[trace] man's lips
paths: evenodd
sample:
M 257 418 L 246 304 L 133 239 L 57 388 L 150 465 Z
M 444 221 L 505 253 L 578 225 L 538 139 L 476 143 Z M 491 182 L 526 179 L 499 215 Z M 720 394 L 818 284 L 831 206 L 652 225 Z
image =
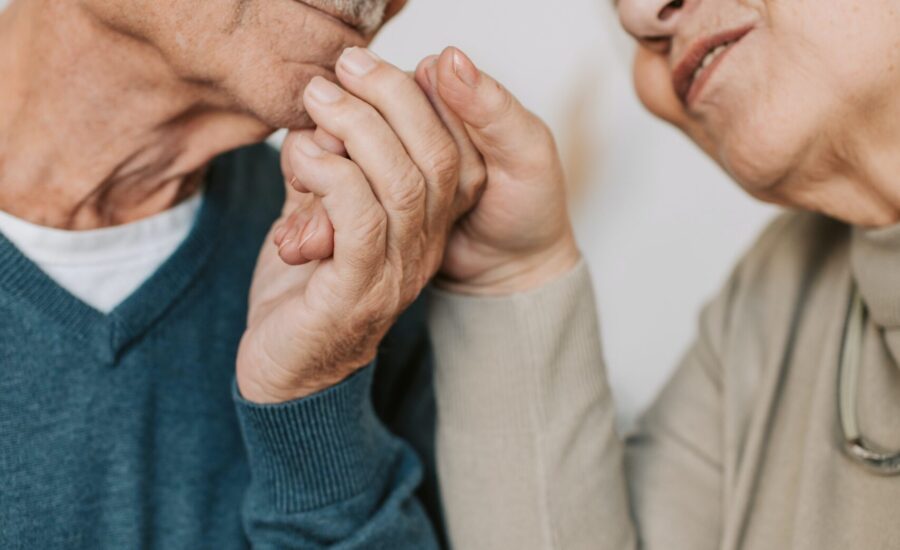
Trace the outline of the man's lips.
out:
M 673 72 L 673 84 L 677 95 L 685 106 L 690 106 L 693 100 L 698 94 L 717 66 L 732 47 L 753 29 L 752 25 L 720 33 L 697 41 L 684 56 Z M 704 60 L 707 56 L 715 53 L 715 57 L 704 66 Z M 720 46 L 724 48 L 717 51 Z

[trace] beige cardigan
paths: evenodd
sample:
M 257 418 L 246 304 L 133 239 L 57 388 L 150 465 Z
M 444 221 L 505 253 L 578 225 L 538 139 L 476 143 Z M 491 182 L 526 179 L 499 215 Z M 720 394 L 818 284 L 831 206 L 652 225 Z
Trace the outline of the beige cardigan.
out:
M 634 435 L 623 442 L 614 431 L 614 407 L 605 376 L 589 274 L 583 265 L 562 280 L 530 294 L 490 299 L 465 297 L 434 291 L 429 315 L 437 358 L 438 469 L 453 548 L 464 550 L 590 549 L 595 550 L 761 550 L 900 549 L 900 477 L 880 477 L 863 470 L 843 454 L 837 412 L 837 366 L 845 321 L 854 279 L 870 310 L 860 384 L 859 420 L 866 437 L 890 450 L 900 447 L 900 227 L 862 232 L 811 214 L 791 214 L 776 220 L 741 263 L 722 292 L 701 316 L 698 338 Z

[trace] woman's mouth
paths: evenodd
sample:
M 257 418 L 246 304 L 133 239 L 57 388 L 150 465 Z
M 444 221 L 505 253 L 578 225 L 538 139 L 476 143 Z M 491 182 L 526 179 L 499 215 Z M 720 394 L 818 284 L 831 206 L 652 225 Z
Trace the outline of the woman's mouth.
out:
M 678 96 L 686 107 L 690 107 L 701 93 L 704 86 L 731 48 L 752 30 L 753 26 L 748 26 L 715 35 L 699 41 L 692 46 L 682 60 L 677 66 L 673 74 L 673 85 Z

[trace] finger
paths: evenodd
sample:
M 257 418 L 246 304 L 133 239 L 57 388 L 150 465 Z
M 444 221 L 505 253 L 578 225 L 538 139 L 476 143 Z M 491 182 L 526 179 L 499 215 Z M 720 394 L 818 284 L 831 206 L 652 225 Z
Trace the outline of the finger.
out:
M 548 155 L 556 154 L 552 136 L 544 124 L 534 115 L 522 106 L 515 97 L 494 79 L 478 70 L 469 58 L 461 51 L 452 47 L 444 50 L 438 61 L 438 90 L 441 97 L 446 103 L 467 125 L 469 133 L 486 162 L 495 164 L 511 173 L 530 173 L 533 167 L 546 165 Z
M 459 152 L 453 139 L 421 88 L 410 75 L 391 64 L 383 61 L 367 49 L 355 47 L 346 49 L 338 61 L 335 71 L 340 82 L 348 91 L 374 107 L 384 118 L 400 139 L 412 160 L 423 174 L 428 190 L 426 201 L 426 226 L 430 232 L 441 230 L 449 217 L 458 182 Z
M 343 142 L 319 126 L 315 131 L 313 138 L 318 146 L 331 153 L 340 156 L 347 156 L 347 152 Z
M 464 123 L 444 102 L 437 90 L 437 66 L 438 56 L 429 56 L 420 63 L 415 72 L 415 79 L 423 90 L 455 142 L 459 153 L 459 184 L 457 189 L 453 219 L 455 221 L 475 205 L 483 192 L 486 180 L 486 169 L 481 155 L 473 143 L 469 136 Z
M 322 128 L 317 128 L 314 130 L 301 130 L 288 132 L 282 144 L 282 152 L 290 151 L 292 144 L 300 135 L 305 135 L 311 138 L 320 147 L 326 151 L 339 156 L 346 156 L 346 150 L 342 142 Z M 289 161 L 286 155 L 282 153 L 281 160 L 281 164 L 282 172 L 285 177 L 285 182 L 288 186 L 289 193 L 293 184 L 294 175 Z
M 419 241 L 425 216 L 425 183 L 422 174 L 410 158 L 398 137 L 381 115 L 370 105 L 321 77 L 316 77 L 308 86 L 304 95 L 304 100 L 308 113 L 319 126 L 336 138 L 344 143 L 350 157 L 366 177 L 388 217 L 388 241 L 393 253 L 414 248 Z
M 293 184 L 296 179 L 289 158 L 289 154 L 292 150 L 297 139 L 302 135 L 313 136 L 312 130 L 291 131 L 286 135 L 282 145 L 280 161 L 285 185 L 285 202 L 282 217 L 287 218 L 298 206 L 304 199 L 303 195 L 298 195 L 296 190 Z
M 318 197 L 334 229 L 334 264 L 343 279 L 352 282 L 355 290 L 363 291 L 374 276 L 383 270 L 387 235 L 387 218 L 384 210 L 374 195 L 370 185 L 356 164 L 349 160 L 325 151 L 307 136 L 300 136 L 293 144 L 289 157 L 292 170 L 303 186 Z
M 312 131 L 305 130 L 288 133 L 282 146 L 281 164 L 286 186 L 286 198 L 281 221 L 277 223 L 272 233 L 273 242 L 279 249 L 279 255 L 288 265 L 302 265 L 311 261 L 326 259 L 332 256 L 333 248 L 333 229 L 326 213 L 319 200 L 300 185 L 293 171 L 289 156 L 298 138 L 302 135 L 315 139 L 316 135 Z
M 308 199 L 303 205 L 298 207 L 275 232 L 274 241 L 279 251 L 279 255 L 287 265 L 302 265 L 312 261 L 324 260 L 331 257 L 333 253 L 333 228 L 326 212 L 320 200 L 309 192 Z

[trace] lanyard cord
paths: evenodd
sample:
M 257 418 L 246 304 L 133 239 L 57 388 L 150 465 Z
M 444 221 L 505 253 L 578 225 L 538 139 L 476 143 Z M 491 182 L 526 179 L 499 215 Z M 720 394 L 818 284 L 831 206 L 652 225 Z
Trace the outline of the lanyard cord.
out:
M 843 431 L 845 452 L 855 461 L 875 473 L 881 475 L 900 475 L 900 452 L 891 452 L 880 448 L 865 439 L 859 427 L 857 415 L 857 406 L 863 343 L 867 316 L 866 308 L 858 289 L 854 287 L 852 300 L 848 317 L 839 366 L 839 389 L 838 393 L 840 422 Z

